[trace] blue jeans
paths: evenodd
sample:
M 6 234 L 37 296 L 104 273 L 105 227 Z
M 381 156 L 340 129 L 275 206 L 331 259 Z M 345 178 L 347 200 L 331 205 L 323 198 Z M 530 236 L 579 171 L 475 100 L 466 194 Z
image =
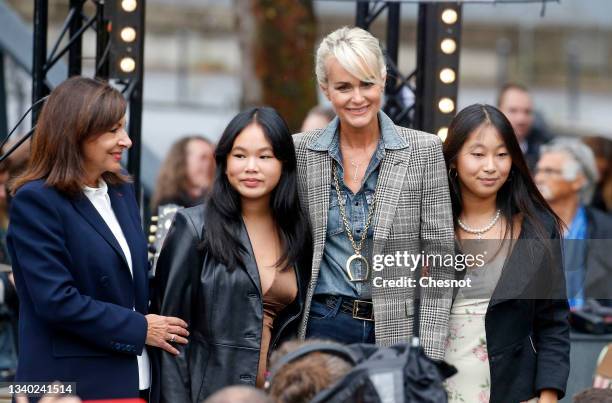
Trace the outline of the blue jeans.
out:
M 375 322 L 353 318 L 351 314 L 340 311 L 342 299 L 338 298 L 332 307 L 317 301 L 312 301 L 306 333 L 306 338 L 314 338 L 332 340 L 343 344 L 364 343 L 375 344 L 374 323 Z

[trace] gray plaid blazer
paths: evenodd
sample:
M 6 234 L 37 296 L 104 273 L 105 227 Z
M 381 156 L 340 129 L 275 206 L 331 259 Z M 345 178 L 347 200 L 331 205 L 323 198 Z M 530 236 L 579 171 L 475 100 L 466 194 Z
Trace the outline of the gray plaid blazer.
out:
M 450 197 L 440 139 L 434 135 L 397 126 L 383 113 L 379 112 L 380 124 L 392 127 L 405 142 L 405 147 L 387 150 L 379 168 L 379 176 L 376 188 L 376 205 L 373 220 L 373 254 L 393 254 L 397 251 L 413 254 L 428 253 L 452 254 L 454 233 Z M 332 169 L 332 161 L 327 151 L 316 150 L 312 146 L 327 129 L 311 131 L 294 135 L 298 167 L 298 189 L 301 203 L 309 217 L 313 235 L 313 248 L 312 275 L 306 298 L 305 309 L 299 331 L 299 337 L 304 339 L 313 295 L 316 286 L 325 243 Z M 408 287 L 386 288 L 372 286 L 372 295 L 374 307 L 376 344 L 387 345 L 409 341 L 413 332 L 414 308 L 414 288 Z M 426 353 L 433 359 L 443 359 L 448 329 L 448 323 L 452 299 L 452 289 L 432 288 L 421 288 L 420 339 Z M 385 279 L 395 279 L 407 276 L 415 278 L 417 271 L 411 271 L 404 267 L 386 266 L 381 272 L 373 272 L 373 276 L 381 276 Z M 453 268 L 429 267 L 428 274 L 435 279 L 455 279 Z

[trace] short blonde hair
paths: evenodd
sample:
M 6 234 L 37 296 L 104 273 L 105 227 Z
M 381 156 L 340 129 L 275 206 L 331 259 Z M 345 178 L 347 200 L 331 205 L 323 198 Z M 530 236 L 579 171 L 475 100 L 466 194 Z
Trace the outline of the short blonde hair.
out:
M 318 83 L 322 86 L 326 86 L 328 81 L 326 65 L 327 59 L 331 56 L 336 57 L 343 68 L 360 80 L 366 82 L 372 82 L 378 84 L 383 85 L 387 70 L 382 50 L 378 39 L 368 32 L 360 28 L 345 26 L 331 33 L 324 38 L 319 46 L 316 55 L 316 74 Z

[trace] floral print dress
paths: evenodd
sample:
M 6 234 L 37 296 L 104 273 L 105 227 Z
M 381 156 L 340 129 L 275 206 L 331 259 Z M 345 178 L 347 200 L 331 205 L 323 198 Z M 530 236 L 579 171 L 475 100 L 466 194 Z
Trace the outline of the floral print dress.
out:
M 505 260 L 508 255 L 509 242 L 500 244 L 500 241 L 480 240 L 473 240 L 462 246 L 463 253 L 476 254 L 480 253 L 494 257 L 479 267 L 474 266 L 466 269 L 465 279 L 470 279 L 471 286 L 460 289 L 457 294 L 451 311 L 445 360 L 457 368 L 458 373 L 447 380 L 445 384 L 447 390 L 449 403 L 488 403 L 490 398 L 490 372 L 485 327 L 485 317 L 491 296 L 499 280 Z

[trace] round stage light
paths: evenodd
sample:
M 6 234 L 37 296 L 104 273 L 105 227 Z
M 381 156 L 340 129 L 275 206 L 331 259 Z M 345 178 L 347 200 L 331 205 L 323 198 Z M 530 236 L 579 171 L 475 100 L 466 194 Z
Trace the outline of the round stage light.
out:
M 134 71 L 136 66 L 135 60 L 131 57 L 125 57 L 121 59 L 120 64 L 120 68 L 123 72 L 128 73 L 130 73 Z
M 453 112 L 455 108 L 455 105 L 453 100 L 447 97 L 445 97 L 439 100 L 438 106 L 440 111 L 445 114 L 448 114 Z
M 122 9 L 127 12 L 131 12 L 135 10 L 137 7 L 137 1 L 135 0 L 122 0 L 121 5 Z
M 447 24 L 450 25 L 456 23 L 458 19 L 458 14 L 456 10 L 452 9 L 447 9 L 445 10 L 444 10 L 441 16 L 442 21 Z
M 440 71 L 439 77 L 442 82 L 446 84 L 450 84 L 456 81 L 456 74 L 454 70 L 450 68 L 445 68 Z
M 120 35 L 122 40 L 126 42 L 133 42 L 136 38 L 136 31 L 134 28 L 130 27 L 126 27 L 121 30 Z
M 437 134 L 442 141 L 443 143 L 446 139 L 448 134 L 448 128 L 446 127 L 442 127 L 438 130 Z
M 442 41 L 440 45 L 441 51 L 446 54 L 452 54 L 456 51 L 457 47 L 455 40 L 448 38 L 447 38 L 443 40 Z

